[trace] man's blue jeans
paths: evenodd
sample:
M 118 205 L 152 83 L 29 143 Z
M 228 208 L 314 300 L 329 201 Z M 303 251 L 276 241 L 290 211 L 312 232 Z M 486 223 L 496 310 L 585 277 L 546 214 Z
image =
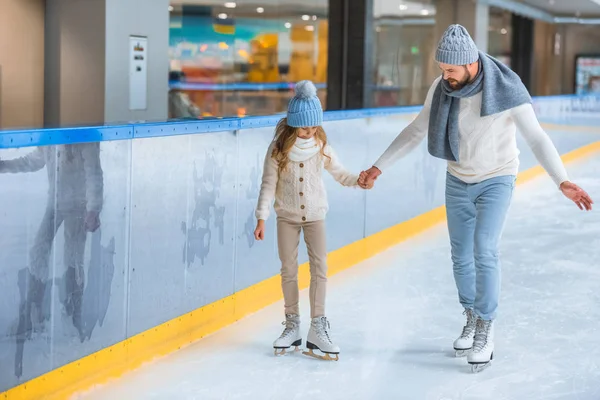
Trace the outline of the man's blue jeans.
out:
M 499 243 L 511 201 L 516 179 L 513 175 L 496 177 L 474 184 L 468 184 L 447 173 L 446 185 L 446 208 L 454 275 L 460 302 L 465 308 L 473 309 L 478 316 L 485 320 L 495 320 L 499 299 L 501 280 L 501 267 L 499 257 Z

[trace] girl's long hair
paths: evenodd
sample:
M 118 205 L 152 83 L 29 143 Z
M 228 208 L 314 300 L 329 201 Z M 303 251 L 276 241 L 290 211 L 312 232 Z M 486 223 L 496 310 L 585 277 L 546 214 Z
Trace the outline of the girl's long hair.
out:
M 283 118 L 278 123 L 275 132 L 275 144 L 271 155 L 278 165 L 278 172 L 280 173 L 285 170 L 289 162 L 289 158 L 288 155 L 295 143 L 297 138 L 297 128 L 292 127 L 287 124 L 287 118 Z M 320 126 L 316 129 L 315 137 L 320 147 L 320 152 L 322 156 L 329 160 L 331 160 L 329 156 L 325 154 L 324 149 L 327 144 L 327 137 L 323 128 Z

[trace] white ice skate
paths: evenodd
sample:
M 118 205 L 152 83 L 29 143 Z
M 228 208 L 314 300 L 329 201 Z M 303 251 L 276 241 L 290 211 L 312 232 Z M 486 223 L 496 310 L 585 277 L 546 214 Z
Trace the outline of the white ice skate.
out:
M 477 317 L 472 309 L 465 309 L 462 315 L 466 315 L 467 319 L 462 332 L 460 336 L 455 340 L 453 345 L 455 352 L 455 357 L 461 357 L 465 356 L 470 352 L 473 345 L 473 340 L 476 328 L 476 323 Z
M 275 355 L 284 355 L 289 347 L 295 346 L 295 351 L 299 351 L 299 347 L 302 343 L 300 328 L 300 316 L 293 314 L 286 314 L 286 321 L 281 323 L 286 327 L 280 336 L 273 344 Z
M 476 329 L 474 337 L 473 346 L 472 350 L 467 359 L 469 364 L 471 364 L 471 371 L 475 373 L 479 372 L 490 366 L 492 359 L 493 361 L 494 345 L 494 330 L 493 321 L 485 321 L 478 317 L 476 324 Z
M 331 340 L 329 331 L 330 327 L 329 322 L 326 317 L 318 317 L 311 320 L 311 327 L 308 334 L 307 345 L 308 351 L 303 352 L 303 354 L 324 360 L 330 361 L 333 360 L 338 361 L 340 349 Z M 325 355 L 314 354 L 314 350 L 318 350 L 325 354 Z M 335 357 L 331 357 L 332 353 Z

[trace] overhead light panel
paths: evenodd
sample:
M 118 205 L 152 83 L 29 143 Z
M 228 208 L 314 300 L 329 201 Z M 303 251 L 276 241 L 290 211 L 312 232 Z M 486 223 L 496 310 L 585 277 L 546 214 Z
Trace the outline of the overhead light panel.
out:
M 404 4 L 401 4 L 399 7 L 400 10 L 402 11 L 406 11 L 408 8 L 408 6 Z
M 237 7 L 237 4 L 234 2 L 227 2 L 223 5 L 227 8 L 233 9 Z
M 263 11 L 265 11 L 263 7 L 259 7 L 256 9 L 257 13 L 261 14 L 265 12 Z
M 228 15 L 225 13 L 220 13 L 218 16 L 219 19 L 223 19 L 223 20 L 228 18 Z

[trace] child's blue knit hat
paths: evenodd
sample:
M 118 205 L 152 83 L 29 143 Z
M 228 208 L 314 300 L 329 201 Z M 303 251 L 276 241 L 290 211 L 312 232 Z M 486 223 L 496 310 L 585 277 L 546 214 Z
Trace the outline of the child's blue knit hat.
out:
M 295 87 L 295 95 L 289 102 L 287 118 L 287 125 L 298 128 L 303 127 L 312 127 L 321 126 L 323 122 L 323 111 L 321 103 L 317 95 L 317 89 L 311 81 L 305 80 L 297 83 Z
M 467 65 L 476 62 L 479 58 L 479 52 L 477 47 L 468 32 L 463 26 L 456 24 L 449 26 L 440 40 L 436 51 L 435 60 L 441 63 L 456 65 Z

